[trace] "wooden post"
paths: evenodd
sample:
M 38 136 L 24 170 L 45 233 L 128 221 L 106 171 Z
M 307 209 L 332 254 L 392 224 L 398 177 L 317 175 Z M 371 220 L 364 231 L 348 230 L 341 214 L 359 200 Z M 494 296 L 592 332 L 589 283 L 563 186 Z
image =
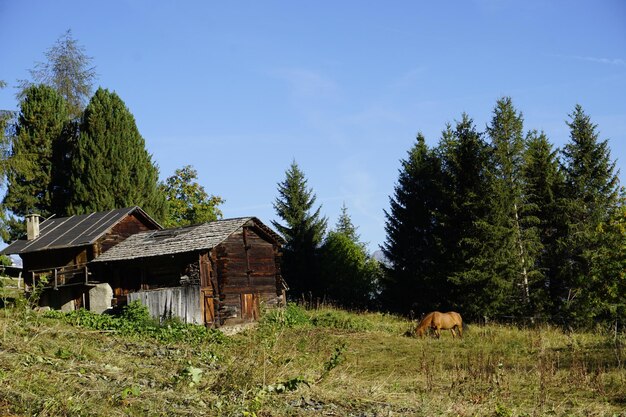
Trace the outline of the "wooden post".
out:
M 86 264 L 84 267 L 85 280 L 85 284 L 88 284 L 88 269 Z
M 54 268 L 54 290 L 58 290 L 58 272 L 57 268 Z

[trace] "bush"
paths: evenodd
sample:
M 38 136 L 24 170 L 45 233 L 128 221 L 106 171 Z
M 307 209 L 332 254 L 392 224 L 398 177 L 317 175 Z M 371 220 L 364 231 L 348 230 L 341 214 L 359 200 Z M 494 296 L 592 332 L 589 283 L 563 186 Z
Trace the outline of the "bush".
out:
M 46 312 L 45 317 L 61 320 L 71 325 L 93 329 L 114 331 L 126 336 L 145 337 L 150 337 L 162 342 L 170 343 L 179 342 L 184 342 L 192 344 L 207 343 L 222 343 L 227 340 L 223 333 L 214 329 L 208 329 L 200 325 L 187 324 L 177 320 L 169 320 L 161 324 L 150 316 L 147 308 L 138 301 L 135 301 L 126 306 L 119 317 L 99 314 L 82 309 L 66 313 L 58 311 L 52 311 Z
M 354 331 L 363 331 L 372 330 L 373 328 L 372 324 L 365 318 L 354 314 L 350 314 L 344 311 L 338 310 L 326 310 L 324 311 L 316 312 L 311 319 L 312 324 L 318 327 L 322 327 L 331 328 Z
M 261 320 L 261 325 L 274 325 L 292 328 L 292 327 L 305 326 L 310 325 L 311 321 L 309 315 L 305 309 L 294 303 L 289 303 L 283 308 L 275 308 L 267 311 L 263 316 Z

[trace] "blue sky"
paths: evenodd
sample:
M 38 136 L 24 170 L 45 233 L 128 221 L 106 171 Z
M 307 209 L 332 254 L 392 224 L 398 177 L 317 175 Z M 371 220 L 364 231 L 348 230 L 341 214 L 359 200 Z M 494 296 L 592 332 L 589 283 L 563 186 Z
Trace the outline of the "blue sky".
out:
M 68 28 L 94 59 L 98 76 L 97 85 L 116 91 L 131 110 L 164 179 L 182 166 L 191 164 L 199 171 L 199 181 L 209 193 L 223 197 L 227 202 L 221 207 L 225 217 L 253 215 L 268 223 L 276 218 L 272 205 L 278 185 L 293 159 L 304 171 L 330 224 L 334 225 L 344 201 L 362 237 L 373 251 L 385 240 L 384 215 L 401 163 L 419 131 L 424 133 L 430 146 L 436 144 L 446 123 L 455 121 L 466 111 L 483 131 L 498 98 L 507 95 L 524 114 L 525 128 L 543 130 L 558 148 L 568 142 L 567 116 L 579 102 L 609 141 L 624 184 L 626 152 L 626 1 L 537 1 L 477 0 L 436 2 L 414 1 L 377 2 L 371 1 L 251 1 L 229 2 L 201 1 L 0 1 L 0 32 L 1 40 L 0 77 L 10 85 L 0 92 L 0 109 L 17 109 L 14 86 Z

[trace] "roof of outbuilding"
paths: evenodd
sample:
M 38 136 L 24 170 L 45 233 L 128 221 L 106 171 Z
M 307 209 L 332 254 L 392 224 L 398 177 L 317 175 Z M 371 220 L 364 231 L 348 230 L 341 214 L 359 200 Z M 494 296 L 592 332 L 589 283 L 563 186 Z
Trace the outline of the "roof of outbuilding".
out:
M 54 249 L 83 246 L 92 244 L 125 217 L 136 212 L 160 229 L 162 227 L 140 208 L 132 207 L 60 218 L 50 218 L 40 223 L 40 233 L 38 238 L 32 240 L 20 239 L 15 241 L 1 251 L 0 254 L 19 254 Z
M 254 217 L 243 217 L 239 218 L 220 220 L 191 226 L 169 229 L 141 232 L 131 236 L 124 241 L 118 244 L 96 258 L 91 262 L 108 262 L 129 260 L 212 249 L 221 243 L 231 235 L 244 226 L 255 226 L 261 230 L 278 244 L 284 243 L 283 239 L 271 229 Z

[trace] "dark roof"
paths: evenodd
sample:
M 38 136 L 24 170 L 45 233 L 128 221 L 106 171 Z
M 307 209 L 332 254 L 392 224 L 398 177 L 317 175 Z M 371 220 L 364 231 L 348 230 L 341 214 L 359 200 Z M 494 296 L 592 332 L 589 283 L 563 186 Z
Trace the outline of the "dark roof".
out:
M 243 226 L 254 226 L 277 244 L 284 244 L 283 239 L 271 229 L 253 217 L 238 218 L 221 220 L 192 226 L 170 229 L 142 232 L 133 235 L 96 258 L 91 262 L 101 262 L 120 261 L 205 250 L 214 248 Z
M 50 218 L 40 223 L 40 233 L 38 238 L 31 240 L 22 239 L 15 241 L 0 252 L 4 254 L 19 254 L 54 249 L 84 246 L 92 244 L 119 222 L 130 214 L 137 213 L 160 230 L 161 226 L 142 210 L 138 207 L 129 207 L 131 208 L 116 209 L 108 211 L 60 218 Z

